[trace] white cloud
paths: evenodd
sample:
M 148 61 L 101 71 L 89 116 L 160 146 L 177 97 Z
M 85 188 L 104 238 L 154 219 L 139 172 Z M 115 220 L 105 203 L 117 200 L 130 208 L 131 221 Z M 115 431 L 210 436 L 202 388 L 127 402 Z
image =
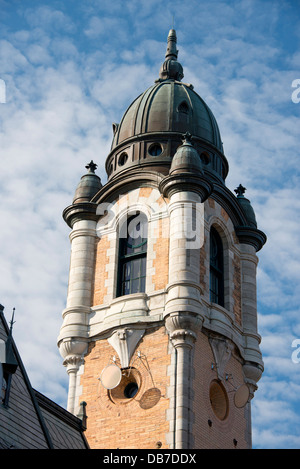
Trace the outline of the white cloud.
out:
M 71 19 L 69 15 L 64 14 L 61 10 L 56 10 L 51 7 L 53 6 L 42 5 L 37 8 L 28 8 L 22 9 L 22 13 L 31 27 L 36 28 L 40 28 L 44 31 L 61 30 L 66 33 L 74 32 L 75 28 L 75 24 Z
M 293 434 L 293 423 L 299 413 L 296 407 L 299 388 L 299 367 L 291 361 L 291 342 L 299 333 L 299 191 L 298 187 L 299 135 L 299 107 L 291 101 L 291 79 L 299 78 L 296 46 L 281 42 L 281 17 L 289 16 L 287 3 L 246 0 L 233 2 L 166 1 L 150 0 L 143 2 L 110 1 L 77 3 L 72 10 L 65 4 L 45 2 L 39 8 L 28 8 L 20 4 L 0 41 L 1 77 L 7 84 L 7 103 L 0 106 L 1 168 L 0 243 L 1 302 L 5 307 L 6 318 L 10 319 L 11 309 L 16 306 L 15 338 L 33 385 L 57 402 L 63 403 L 66 398 L 67 376 L 56 347 L 56 340 L 61 323 L 61 312 L 65 306 L 70 248 L 68 237 L 69 231 L 61 216 L 62 209 L 70 203 L 85 166 L 92 158 L 99 165 L 98 172 L 105 183 L 104 163 L 112 138 L 111 123 L 118 120 L 136 96 L 154 83 L 166 50 L 166 38 L 174 10 L 180 61 L 184 67 L 185 82 L 190 82 L 211 107 L 219 124 L 230 168 L 227 184 L 232 191 L 240 182 L 248 188 L 246 193 L 255 208 L 260 229 L 268 234 L 268 242 L 259 255 L 260 261 L 258 269 L 259 319 L 266 368 L 253 402 L 254 440 L 259 447 L 299 447 L 299 434 Z

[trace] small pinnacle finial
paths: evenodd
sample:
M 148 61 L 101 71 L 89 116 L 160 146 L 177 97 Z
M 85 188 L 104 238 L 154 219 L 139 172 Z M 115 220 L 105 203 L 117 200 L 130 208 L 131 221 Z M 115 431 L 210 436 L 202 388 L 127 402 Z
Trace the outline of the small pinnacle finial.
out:
M 177 45 L 177 38 L 175 29 L 171 28 L 168 34 L 167 43 L 167 48 L 165 56 L 165 60 L 161 67 L 159 75 L 159 80 L 173 79 L 180 81 L 184 77 L 182 65 L 177 61 L 178 54 Z
M 10 322 L 10 333 L 12 333 L 13 325 L 15 323 L 14 319 L 15 311 L 15 306 L 13 309 L 12 318 Z
M 171 29 L 170 29 L 167 40 L 167 48 L 165 57 L 168 59 L 178 60 L 177 59 L 178 55 L 178 51 L 176 46 L 177 44 L 177 39 L 176 32 L 173 28 Z
M 97 168 L 97 164 L 94 163 L 92 159 L 91 162 L 89 164 L 85 166 L 86 168 L 87 170 L 88 168 L 88 172 L 93 173 L 95 173 L 95 171 Z
M 236 192 L 238 198 L 239 197 L 243 197 L 246 190 L 247 189 L 240 184 L 234 191 Z
M 192 144 L 192 136 L 190 132 L 186 132 L 186 133 L 182 135 L 182 139 L 183 143 L 187 143 Z

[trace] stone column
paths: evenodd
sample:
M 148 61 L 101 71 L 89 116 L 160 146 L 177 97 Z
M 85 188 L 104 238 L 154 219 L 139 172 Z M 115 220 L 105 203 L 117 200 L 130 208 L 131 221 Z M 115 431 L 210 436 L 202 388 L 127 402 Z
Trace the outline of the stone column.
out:
M 73 229 L 70 235 L 71 245 L 71 255 L 67 301 L 66 308 L 63 312 L 63 322 L 58 339 L 58 345 L 69 375 L 68 411 L 75 412 L 75 400 L 77 384 L 77 374 L 79 367 L 82 362 L 82 355 L 87 346 L 88 332 L 88 316 L 91 310 L 94 269 L 96 227 L 96 220 L 79 220 L 74 223 Z
M 96 222 L 92 220 L 81 220 L 76 222 L 70 235 L 71 245 L 71 255 L 69 277 L 68 291 L 66 308 L 63 312 L 63 323 L 60 332 L 59 341 L 67 337 L 87 337 L 87 325 L 88 327 L 87 315 L 90 311 L 92 298 L 92 294 L 94 270 L 95 252 Z
M 257 331 L 257 301 L 256 272 L 258 260 L 254 246 L 247 244 L 241 243 L 240 247 L 241 251 L 241 264 L 242 286 L 242 320 L 244 340 L 244 356 L 245 362 L 243 366 L 244 379 L 250 391 L 250 399 L 252 399 L 257 388 L 257 383 L 261 377 L 264 368 L 260 346 L 260 336 Z M 250 410 L 250 404 L 248 407 L 249 413 L 248 418 L 251 419 Z
M 257 331 L 257 312 L 256 271 L 258 260 L 256 253 L 255 248 L 249 244 L 240 243 L 241 257 L 242 299 L 242 318 L 245 346 L 246 360 L 261 363 L 261 354 L 259 346 L 260 341 L 260 337 Z
M 171 341 L 175 349 L 176 357 L 174 373 L 175 374 L 174 405 L 174 412 L 173 416 L 174 428 L 174 449 L 188 449 L 193 447 L 193 434 L 192 430 L 193 420 L 192 400 L 193 389 L 192 385 L 193 375 L 193 347 L 197 337 L 197 331 L 201 329 L 201 321 L 199 316 L 181 313 L 173 313 L 166 318 L 166 327 L 169 333 Z
M 170 218 L 169 278 L 168 291 L 165 309 L 165 324 L 170 336 L 171 342 L 175 349 L 176 363 L 174 372 L 176 385 L 174 391 L 174 441 L 175 449 L 187 449 L 192 447 L 192 431 L 193 417 L 192 404 L 193 348 L 197 336 L 197 332 L 201 330 L 203 319 L 203 313 L 201 299 L 201 292 L 199 284 L 200 274 L 200 249 L 202 245 L 204 228 L 203 215 L 203 206 L 199 195 L 195 192 L 178 191 L 171 195 L 169 208 Z
M 96 228 L 96 221 L 90 220 L 82 220 L 75 223 L 72 232 L 70 233 L 71 247 L 71 260 L 69 278 L 69 282 L 67 302 L 67 308 L 80 305 L 90 307 L 91 303 L 91 297 L 94 269 L 95 245 L 95 238 L 97 237 Z
M 171 195 L 169 207 L 170 219 L 169 269 L 169 283 L 167 288 L 168 292 L 165 310 L 165 315 L 177 311 L 190 311 L 201 315 L 201 292 L 199 283 L 200 275 L 200 249 L 203 243 L 204 229 L 204 204 L 202 204 L 200 196 L 194 192 L 183 192 L 176 192 Z
M 60 344 L 60 352 L 64 360 L 62 365 L 66 366 L 67 372 L 69 376 L 69 384 L 68 395 L 67 410 L 72 413 L 76 414 L 76 402 L 78 386 L 77 379 L 77 375 L 79 367 L 83 361 L 83 355 L 86 351 L 87 347 L 87 341 L 74 339 L 70 338 L 71 339 L 64 339 Z

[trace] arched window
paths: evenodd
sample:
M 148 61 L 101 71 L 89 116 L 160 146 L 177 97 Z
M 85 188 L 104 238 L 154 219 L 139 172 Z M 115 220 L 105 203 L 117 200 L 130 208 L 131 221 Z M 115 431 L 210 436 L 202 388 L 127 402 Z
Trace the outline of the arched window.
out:
M 145 292 L 146 274 L 147 239 L 147 219 L 145 215 L 141 213 L 138 213 L 128 219 L 126 224 L 123 227 L 120 234 L 119 249 L 119 270 L 118 281 L 117 296 L 127 295 L 132 293 Z
M 223 248 L 222 241 L 216 229 L 212 227 L 210 234 L 210 301 L 218 304 L 224 307 L 224 269 Z
M 189 112 L 189 108 L 188 104 L 184 101 L 183 102 L 182 101 L 178 107 L 178 111 L 184 113 L 184 114 L 188 114 Z

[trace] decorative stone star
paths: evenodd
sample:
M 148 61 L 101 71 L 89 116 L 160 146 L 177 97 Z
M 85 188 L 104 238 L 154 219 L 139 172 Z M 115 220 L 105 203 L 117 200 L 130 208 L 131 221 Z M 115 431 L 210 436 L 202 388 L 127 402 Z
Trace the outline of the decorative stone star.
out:
M 245 194 L 246 188 L 244 187 L 240 184 L 234 191 L 236 192 L 237 196 L 243 196 L 244 192 Z
M 86 168 L 86 170 L 87 168 L 89 172 L 94 173 L 97 167 L 97 164 L 94 163 L 92 159 L 91 162 L 89 164 L 85 166 Z

